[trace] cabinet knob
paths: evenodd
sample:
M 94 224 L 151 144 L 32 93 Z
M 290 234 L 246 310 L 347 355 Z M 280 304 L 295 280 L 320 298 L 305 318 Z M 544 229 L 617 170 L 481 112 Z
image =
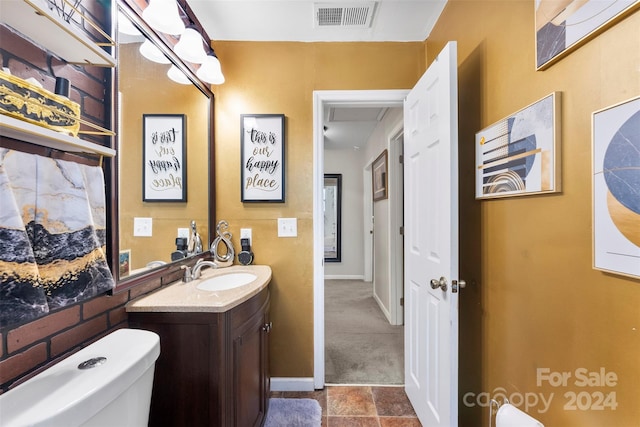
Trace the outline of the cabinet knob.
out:
M 262 328 L 262 330 L 268 333 L 271 331 L 272 327 L 272 322 L 268 322 L 270 323 L 265 323 Z

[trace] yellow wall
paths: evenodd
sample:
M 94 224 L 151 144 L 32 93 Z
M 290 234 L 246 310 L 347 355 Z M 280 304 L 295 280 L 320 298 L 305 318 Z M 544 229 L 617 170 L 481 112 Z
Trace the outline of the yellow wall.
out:
M 170 81 L 166 75 L 169 65 L 157 64 L 143 58 L 138 52 L 139 44 L 121 44 L 119 51 L 119 74 L 122 122 L 118 150 L 120 186 L 120 249 L 131 249 L 131 270 L 142 268 L 150 261 L 159 260 L 170 262 L 172 252 L 176 250 L 175 240 L 178 228 L 189 228 L 191 220 L 195 220 L 205 248 L 208 248 L 208 190 L 209 140 L 209 100 L 193 85 L 186 86 Z M 143 114 L 184 114 L 186 123 L 186 149 L 185 164 L 187 168 L 186 186 L 187 190 L 187 202 L 143 202 L 142 166 L 143 162 Z M 153 221 L 153 237 L 133 237 L 134 217 L 151 217 Z
M 427 42 L 428 58 L 433 58 L 448 40 L 457 40 L 459 71 L 461 187 L 461 277 L 476 282 L 461 294 L 461 343 L 460 394 L 490 392 L 503 387 L 507 393 L 542 393 L 547 399 L 554 393 L 550 408 L 545 412 L 542 404 L 532 405 L 528 411 L 549 426 L 640 426 L 640 363 L 640 281 L 592 270 L 591 169 L 591 112 L 640 95 L 640 13 L 636 13 L 568 55 L 544 71 L 535 71 L 534 4 L 528 1 L 453 1 L 449 2 Z M 562 194 L 474 202 L 474 133 L 554 91 L 561 91 Z M 572 392 L 615 392 L 618 405 L 616 409 L 578 411 L 564 410 Z M 575 369 L 586 368 L 590 373 L 602 367 L 618 376 L 615 387 L 577 387 Z M 547 381 L 538 387 L 536 373 L 538 368 L 571 373 L 566 387 L 551 387 Z M 478 424 L 479 408 L 466 408 L 461 406 L 462 425 Z
M 535 72 L 534 21 L 533 2 L 526 1 L 450 1 L 427 43 L 289 43 L 213 42 L 228 82 L 216 88 L 215 114 L 217 219 L 228 219 L 237 245 L 240 227 L 252 227 L 256 263 L 273 266 L 272 345 L 272 375 L 278 377 L 309 377 L 313 375 L 312 197 L 312 90 L 411 88 L 447 40 L 457 40 L 459 69 L 461 276 L 470 284 L 461 295 L 460 368 L 460 425 L 486 425 L 486 408 L 465 406 L 461 398 L 467 393 L 493 392 L 500 387 L 511 393 L 542 393 L 547 400 L 554 393 L 550 408 L 543 413 L 541 404 L 528 410 L 547 425 L 568 426 L 639 425 L 640 281 L 593 270 L 591 266 L 591 112 L 640 94 L 639 62 L 640 13 L 635 13 L 543 72 Z M 562 194 L 476 202 L 474 198 L 474 132 L 555 91 L 562 91 Z M 241 204 L 240 199 L 239 115 L 243 113 L 284 113 L 286 117 L 286 204 Z M 576 387 L 574 375 L 566 387 L 536 386 L 536 368 L 547 368 L 554 372 L 597 371 L 602 367 L 618 376 L 615 387 Z M 616 392 L 617 409 L 600 411 L 565 411 L 565 392 Z M 277 238 L 276 218 L 298 217 L 298 239 Z
M 272 297 L 271 374 L 277 377 L 313 377 L 313 277 L 312 182 L 313 178 L 312 95 L 313 90 L 360 89 L 394 89 L 411 87 L 424 70 L 424 51 L 422 43 L 287 43 L 215 42 L 214 48 L 221 61 L 226 78 L 224 85 L 212 88 L 215 92 L 216 218 L 229 221 L 235 247 L 239 248 L 239 228 L 252 227 L 252 246 L 256 264 L 269 264 L 273 269 Z M 286 115 L 286 203 L 248 203 L 243 205 L 240 201 L 240 116 L 244 114 L 281 113 Z M 279 217 L 298 217 L 298 238 L 277 238 L 277 221 Z

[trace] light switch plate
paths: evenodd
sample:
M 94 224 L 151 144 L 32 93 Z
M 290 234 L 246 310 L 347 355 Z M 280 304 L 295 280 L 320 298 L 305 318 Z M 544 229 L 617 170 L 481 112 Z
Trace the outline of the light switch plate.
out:
M 190 229 L 188 228 L 178 228 L 178 232 L 177 237 L 181 237 L 188 238 L 190 237 Z
M 134 217 L 134 228 L 133 232 L 134 236 L 139 237 L 152 237 L 152 218 L 138 217 Z
M 278 218 L 278 237 L 297 237 L 297 218 Z

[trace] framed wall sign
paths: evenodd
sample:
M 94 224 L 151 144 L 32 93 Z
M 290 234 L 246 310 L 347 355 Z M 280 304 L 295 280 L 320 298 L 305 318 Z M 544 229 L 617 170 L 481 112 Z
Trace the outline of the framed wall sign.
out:
M 555 92 L 476 133 L 476 199 L 482 199 L 559 192 L 560 186 L 560 92 Z
M 372 164 L 372 181 L 373 201 L 383 200 L 388 198 L 387 183 L 388 185 L 387 163 L 388 153 L 386 149 L 385 149 Z
M 285 202 L 285 116 L 281 114 L 242 114 L 241 122 L 241 202 Z
M 154 114 L 144 114 L 143 122 L 143 202 L 187 202 L 186 185 L 186 134 L 185 115 L 173 114 L 166 115 Z
M 593 265 L 595 269 L 640 278 L 640 191 L 640 114 L 640 96 L 593 113 L 592 120 L 592 133 L 593 153 L 592 157 L 593 213 Z

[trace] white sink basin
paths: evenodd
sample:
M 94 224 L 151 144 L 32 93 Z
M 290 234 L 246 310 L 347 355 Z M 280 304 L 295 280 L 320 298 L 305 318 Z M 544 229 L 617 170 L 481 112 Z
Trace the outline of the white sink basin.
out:
M 239 272 L 227 273 L 229 274 L 218 275 L 201 281 L 196 287 L 201 290 L 210 291 L 220 291 L 233 289 L 250 283 L 257 279 L 257 276 L 251 273 Z

